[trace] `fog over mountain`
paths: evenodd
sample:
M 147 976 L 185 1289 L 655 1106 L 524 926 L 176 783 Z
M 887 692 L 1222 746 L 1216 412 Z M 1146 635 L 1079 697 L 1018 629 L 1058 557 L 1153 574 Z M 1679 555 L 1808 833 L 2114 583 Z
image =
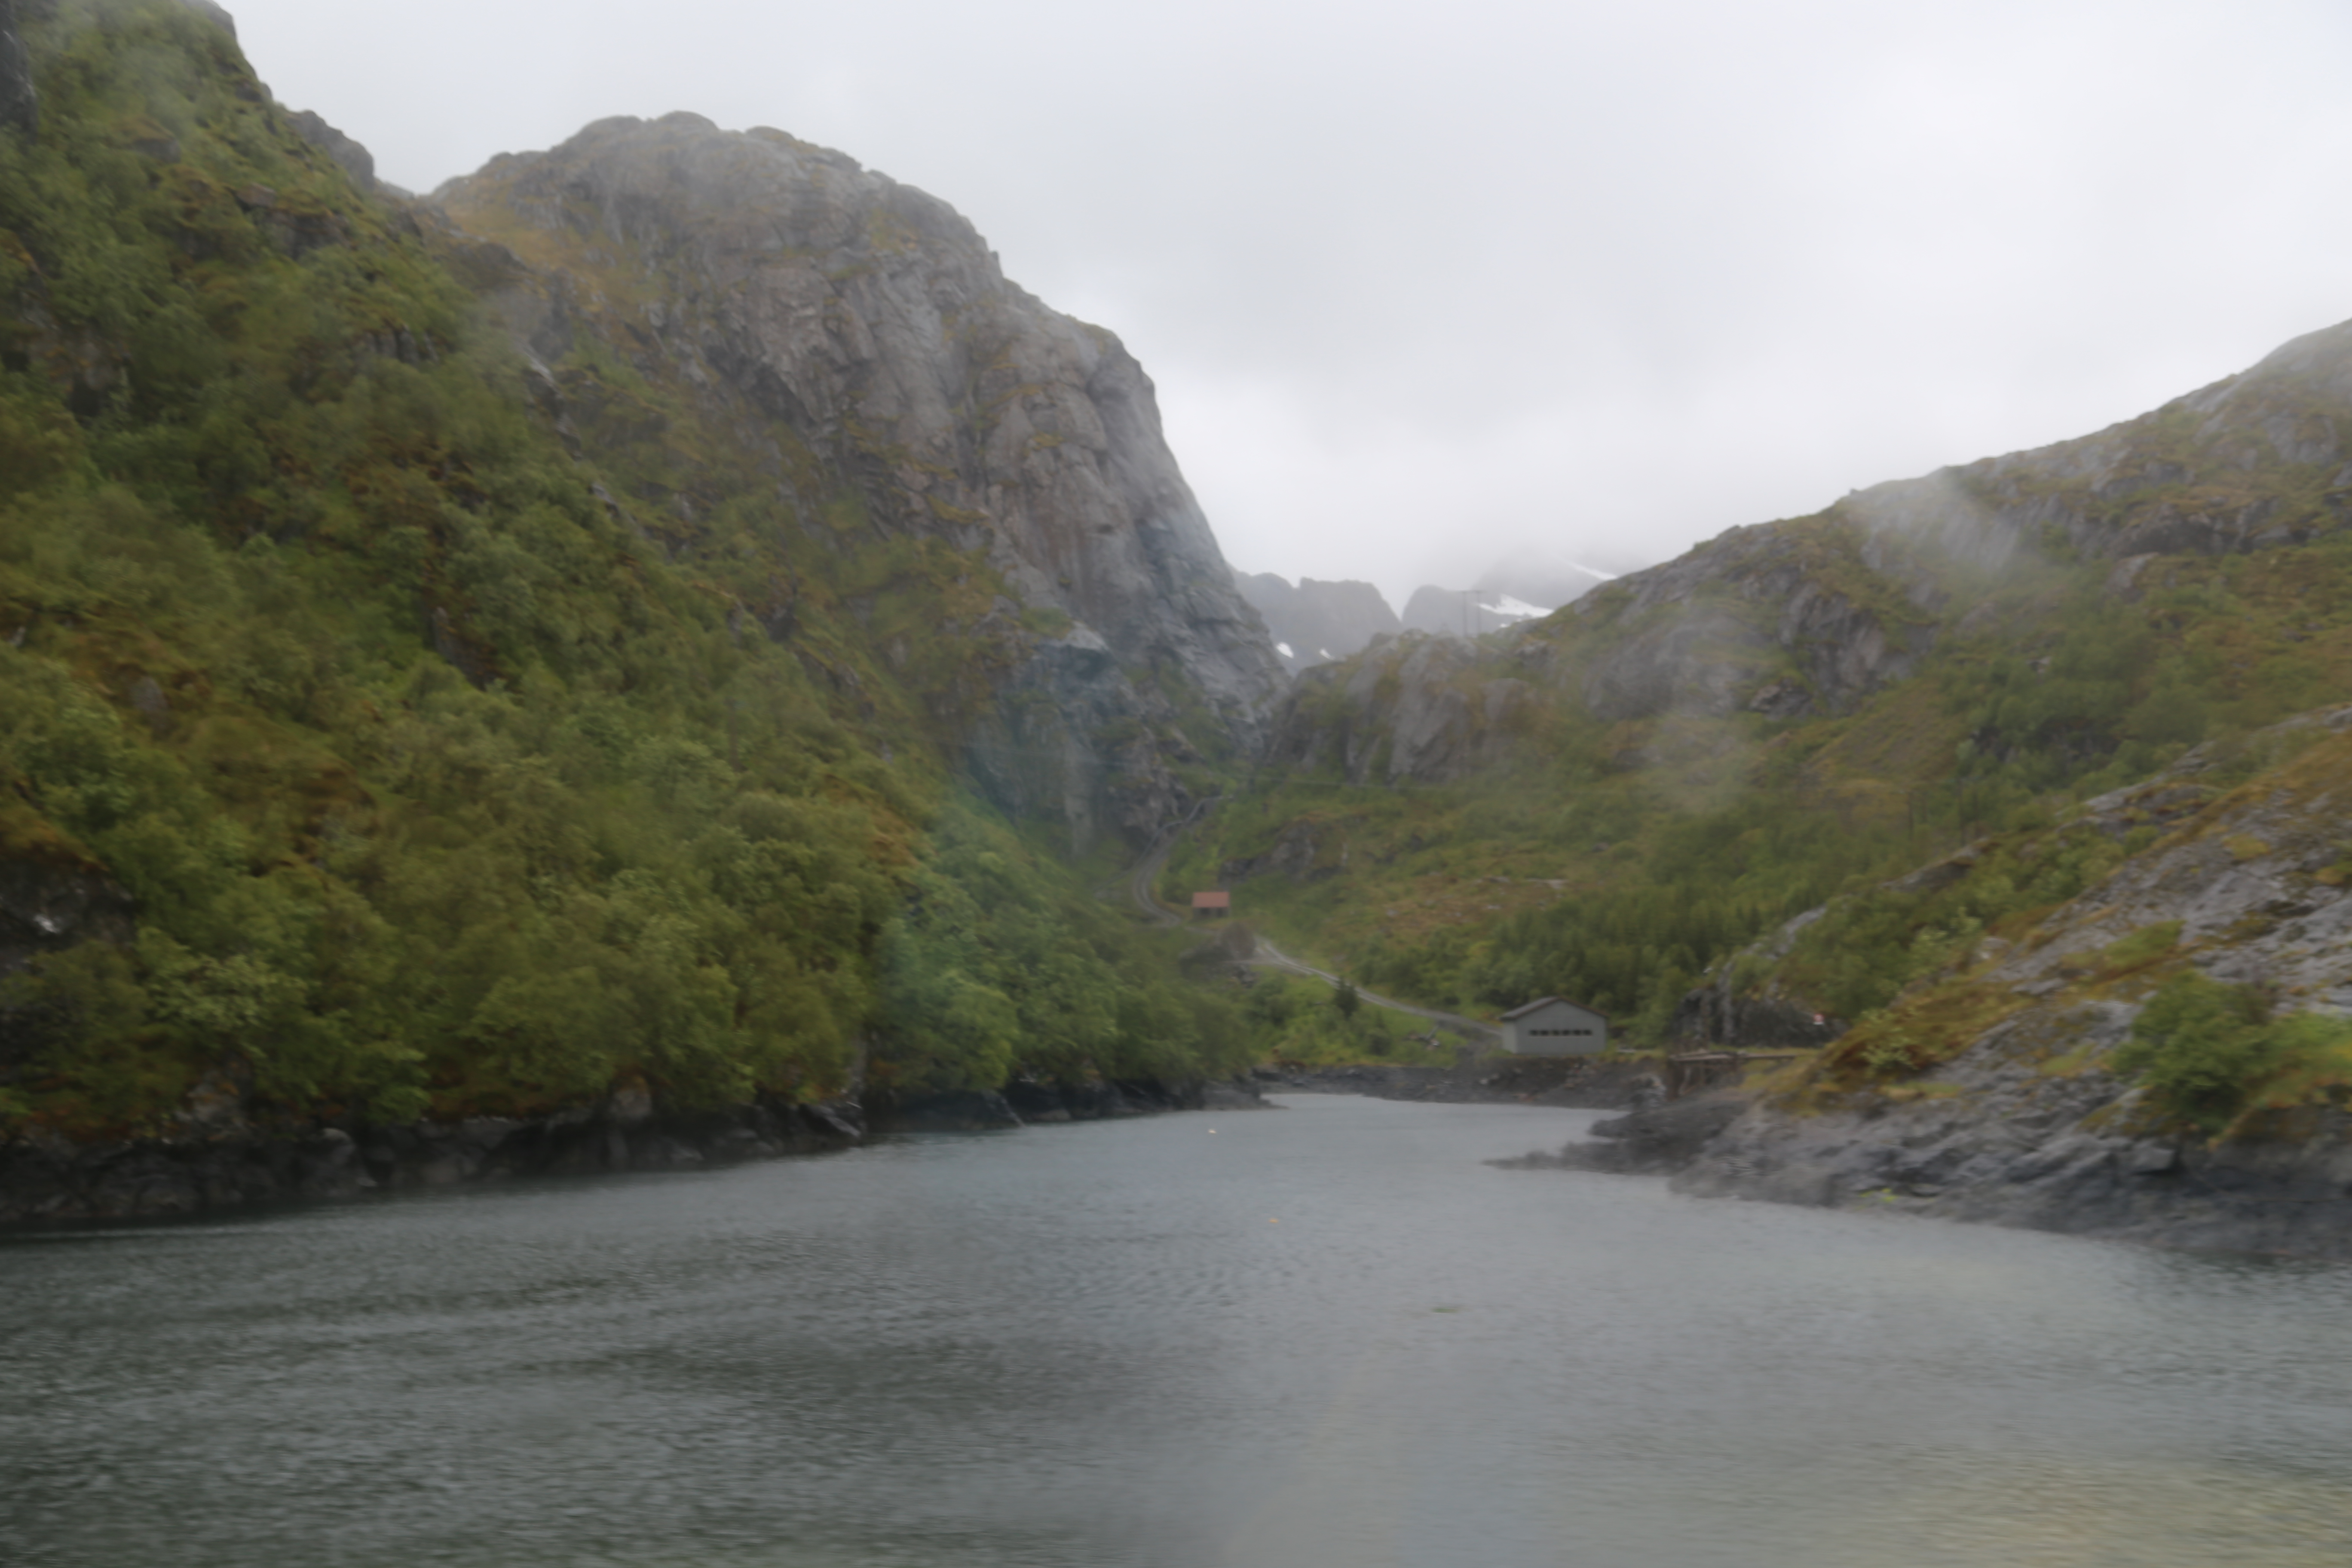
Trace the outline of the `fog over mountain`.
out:
M 1155 378 L 1171 439 L 1229 557 L 1252 572 L 1373 581 L 1394 605 L 1423 584 L 1471 585 L 1482 563 L 1527 548 L 1664 560 L 1729 526 L 1805 513 L 1884 477 L 2067 437 L 2236 370 L 2293 334 L 2352 312 L 2343 266 L 2352 212 L 2328 201 L 2352 136 L 2352 14 L 2320 0 L 2282 0 L 2249 13 L 2217 0 L 2001 0 L 1896 6 L 1808 0 L 1765 8 L 1690 0 L 1638 7 L 1472 1 L 1452 7 L 1220 1 L 1102 9 L 1061 0 L 796 9 L 677 0 L 657 19 L 608 0 L 550 8 L 520 0 L 415 0 L 397 12 L 308 0 L 243 0 L 233 8 L 260 74 L 286 103 L 318 107 L 376 154 L 383 179 L 424 191 L 503 152 L 552 146 L 599 117 L 694 110 L 730 130 L 772 124 L 955 203 L 1038 296 L 1117 331 Z M 2183 214 L 2213 242 L 2181 244 Z
M 1453 590 L 1423 585 L 1409 600 L 1402 617 L 1406 628 L 1448 636 L 1476 637 L 1540 618 L 1559 605 L 1528 600 L 1500 590 L 1484 589 Z
M 1653 567 L 1641 537 L 1555 535 L 1505 551 L 1473 526 L 1483 471 L 1459 449 L 1443 505 L 1351 510 L 1340 479 L 1297 517 L 1347 516 L 1316 555 L 1365 573 L 1402 539 L 1438 562 L 1399 618 L 1377 581 L 1235 575 L 1275 551 L 1243 528 L 1229 556 L 1162 432 L 1156 384 L 1116 331 L 1048 308 L 946 201 L 778 127 L 621 114 L 408 198 L 356 134 L 272 98 L 212 0 L 0 0 L 0 1221 L 138 1215 L 513 1174 L 666 1169 L 855 1142 L 869 1118 L 942 1131 L 1258 1100 L 1258 1067 L 1476 1070 L 1433 1030 L 1401 1037 L 1377 1010 L 1476 1033 L 1540 994 L 1576 999 L 1687 1089 L 1758 1044 L 1806 1054 L 1692 1101 L 1708 1121 L 1627 1120 L 1627 1169 L 1689 1159 L 1699 1189 L 2264 1250 L 2352 1254 L 2352 863 L 2342 780 L 2352 749 L 2352 321 L 2305 332 L 2241 369 L 2088 435 L 1873 484 L 1800 516 L 1734 527 Z M 1543 343 L 1473 285 L 1497 235 L 1475 231 L 1353 331 L 1405 363 L 1429 318 L 1464 342 Z M 1324 413 L 1361 431 L 1444 431 L 1543 395 L 1445 376 L 1439 353 L 1387 411 L 1336 384 Z M 1737 430 L 1658 425 L 1650 492 L 1757 483 Z M 1257 937 L 1187 935 L 1183 894 L 1208 889 L 1324 968 L 1259 955 L 1335 993 L 1234 973 Z M 1572 464 L 1549 476 L 1542 506 L 1605 512 L 1606 486 Z M 1760 395 L 1744 411 L 1761 428 L 1795 405 Z
M 1403 629 L 1395 612 L 1373 584 L 1361 582 L 1326 582 L 1306 577 L 1295 585 L 1276 574 L 1235 574 L 1240 593 L 1263 616 L 1286 669 L 1291 673 L 1346 657 L 1365 647 L 1373 637 Z

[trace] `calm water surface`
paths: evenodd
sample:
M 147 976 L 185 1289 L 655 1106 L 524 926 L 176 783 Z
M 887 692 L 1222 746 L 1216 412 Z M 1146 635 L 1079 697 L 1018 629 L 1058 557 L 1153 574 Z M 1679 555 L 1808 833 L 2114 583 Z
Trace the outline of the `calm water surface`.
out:
M 1907 1219 L 1679 1199 L 1651 1180 L 1491 1169 L 1481 1161 L 1563 1142 L 1591 1113 L 1297 1097 L 1286 1110 L 908 1140 L 841 1155 L 712 1173 L 519 1186 L 209 1223 L 16 1237 L 0 1242 L 0 1561 L 22 1568 L 469 1564 L 841 1568 L 1903 1568 L 2352 1563 L 2352 1268 L 2204 1258 Z

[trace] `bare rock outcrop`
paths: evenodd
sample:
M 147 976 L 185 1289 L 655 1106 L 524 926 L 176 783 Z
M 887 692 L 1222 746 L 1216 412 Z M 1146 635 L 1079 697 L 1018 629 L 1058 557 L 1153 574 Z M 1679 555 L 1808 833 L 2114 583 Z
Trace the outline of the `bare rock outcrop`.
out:
M 311 110 L 301 110 L 289 115 L 289 123 L 305 141 L 324 152 L 342 168 L 361 192 L 373 194 L 377 188 L 373 156 L 368 149 Z
M 1696 1150 L 1680 1152 L 1678 1184 L 1690 1191 L 1812 1205 L 1896 1206 L 1947 1217 L 2235 1248 L 2274 1248 L 2352 1258 L 2352 1098 L 2321 1076 L 2302 1092 L 2264 1089 L 2219 1136 L 2192 1134 L 2147 1103 L 2145 1089 L 2110 1066 L 2161 977 L 2192 967 L 2213 980 L 2257 988 L 2275 1012 L 2352 1013 L 2352 898 L 2346 868 L 2346 768 L 2352 765 L 2352 708 L 2306 714 L 2252 737 L 2235 756 L 2200 747 L 2153 779 L 2092 800 L 2049 833 L 2043 853 L 2063 856 L 2086 842 L 2160 836 L 2012 940 L 1989 939 L 1911 993 L 1925 1009 L 1967 1002 L 1968 1032 L 1933 1046 L 1934 1065 L 1759 1101 Z M 1786 955 L 1819 910 L 1759 945 L 1685 1001 L 1679 1026 L 1726 1044 L 1807 1043 L 1770 1039 L 1771 981 L 1742 994 L 1730 975 Z M 1899 895 L 1954 889 L 1973 874 L 2007 875 L 1983 846 L 1973 846 L 1887 886 Z M 1929 1038 L 1895 1002 L 1887 1026 Z
M 1506 758 L 1535 707 L 1534 689 L 1514 677 L 1493 675 L 1482 667 L 1477 647 L 1462 640 L 1410 633 L 1400 638 L 1379 638 L 1363 656 L 1347 664 L 1319 667 L 1301 673 L 1277 710 L 1264 760 L 1271 766 L 1306 773 L 1336 769 L 1353 783 L 1445 782 L 1464 777 Z
M 0 858 L 0 979 L 18 972 L 37 954 L 66 950 L 85 941 L 129 942 L 132 933 L 133 900 L 100 868 L 68 858 L 12 854 Z
M 10 128 L 29 135 L 37 133 L 39 119 L 37 92 L 20 29 L 19 0 L 0 0 L 0 128 Z
M 1239 594 L 1207 521 L 1163 439 L 1152 382 L 1113 334 L 1054 311 L 1008 281 L 979 233 L 944 202 L 780 131 L 725 132 L 696 114 L 601 121 L 551 152 L 503 157 L 435 194 L 451 221 L 473 235 L 511 242 L 496 290 L 543 374 L 585 332 L 609 331 L 621 353 L 701 391 L 721 417 L 743 428 L 782 428 L 825 470 L 797 476 L 796 507 L 825 506 L 865 537 L 932 539 L 984 554 L 1013 595 L 1007 622 L 1045 620 L 1004 692 L 1024 696 L 971 729 L 975 773 L 1010 805 L 1063 810 L 1081 838 L 1097 825 L 1143 836 L 1181 801 L 1170 767 L 1191 747 L 1254 751 L 1284 674 L 1262 622 Z M 1185 734 L 1170 682 L 1192 693 L 1219 734 Z M 619 268 L 641 304 L 621 310 L 608 296 Z M 562 375 L 543 374 L 550 395 L 564 396 Z
M 2164 1131 L 2137 1110 L 2141 1090 L 2095 1065 L 2072 1066 L 2124 1042 L 2135 1008 L 2118 1003 L 2060 1002 L 2031 1008 L 2003 1024 L 1902 1096 L 1861 1096 L 1843 1107 L 1804 1114 L 1774 1103 L 1752 1105 L 1693 1153 L 1678 1151 L 1674 1184 L 1685 1192 L 1822 1206 L 1858 1205 L 2058 1232 L 2115 1236 L 2199 1247 L 2352 1258 L 2352 1119 L 2338 1106 L 2313 1105 L 2260 1116 L 2230 1139 L 2212 1142 Z

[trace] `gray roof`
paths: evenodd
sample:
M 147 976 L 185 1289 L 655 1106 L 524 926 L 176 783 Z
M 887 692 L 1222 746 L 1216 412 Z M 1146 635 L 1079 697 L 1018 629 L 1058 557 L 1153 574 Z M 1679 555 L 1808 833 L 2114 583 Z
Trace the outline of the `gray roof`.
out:
M 1547 996 L 1529 1002 L 1498 1016 L 1500 1021 L 1510 1022 L 1550 1005 L 1560 1004 L 1574 1007 L 1601 1019 L 1605 1023 L 1609 1021 L 1607 1016 L 1600 1010 L 1584 1004 L 1555 996 Z

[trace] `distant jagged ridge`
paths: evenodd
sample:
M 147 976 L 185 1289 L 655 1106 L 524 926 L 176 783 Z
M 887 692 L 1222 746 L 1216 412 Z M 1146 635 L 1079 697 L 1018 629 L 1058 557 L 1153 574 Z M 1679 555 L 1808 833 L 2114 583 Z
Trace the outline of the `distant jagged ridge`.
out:
M 1289 674 L 1360 652 L 1376 637 L 1402 630 L 1400 619 L 1374 584 L 1357 581 L 1324 581 L 1303 577 L 1296 586 L 1276 574 L 1235 574 L 1240 592 L 1264 618 L 1286 669 Z
M 1405 628 L 1439 636 L 1480 637 L 1544 616 L 1569 601 L 1563 598 L 1550 603 L 1533 603 L 1500 589 L 1478 588 L 1456 590 L 1426 585 L 1415 590 L 1401 618 Z
M 1507 657 L 1448 676 L 1450 719 L 1426 712 L 1436 689 L 1340 669 L 1320 673 L 1287 699 L 1268 753 L 1298 763 L 1346 754 L 1353 777 L 1378 757 L 1394 778 L 1414 776 L 1415 759 L 1485 754 L 1468 742 L 1473 713 L 1500 714 L 1537 692 L 1611 722 L 1754 713 L 1774 721 L 1846 714 L 1872 694 L 1918 671 L 1937 647 L 2022 626 L 2016 609 L 1993 601 L 1998 585 L 2040 565 L 2109 560 L 2108 585 L 2116 596 L 2137 593 L 2147 566 L 2167 555 L 2224 556 L 2305 543 L 2337 530 L 2352 511 L 2352 470 L 2344 431 L 2352 427 L 2352 322 L 2294 340 L 2244 373 L 2096 435 L 1859 490 L 1811 517 L 1733 529 L 1674 561 L 1613 580 L 1544 622 L 1528 624 Z M 1391 677 L 1416 655 L 1402 645 L 1368 657 Z M 1402 726 L 1424 743 L 1384 749 L 1374 741 Z M 1464 682 L 1483 679 L 1499 684 L 1474 700 Z
M 1487 576 L 1509 578 L 1509 585 L 1454 590 L 1424 585 L 1415 591 L 1401 616 L 1373 584 L 1359 581 L 1325 581 L 1304 577 L 1295 585 L 1276 574 L 1235 574 L 1243 595 L 1265 620 L 1286 669 L 1291 673 L 1347 658 L 1369 647 L 1378 638 L 1413 629 L 1440 636 L 1482 636 L 1542 617 L 1607 579 L 1588 570 L 1580 581 L 1563 584 L 1553 573 L 1538 588 L 1520 581 L 1528 574 L 1501 567 Z M 1536 602 L 1521 596 L 1523 591 L 1538 594 Z

